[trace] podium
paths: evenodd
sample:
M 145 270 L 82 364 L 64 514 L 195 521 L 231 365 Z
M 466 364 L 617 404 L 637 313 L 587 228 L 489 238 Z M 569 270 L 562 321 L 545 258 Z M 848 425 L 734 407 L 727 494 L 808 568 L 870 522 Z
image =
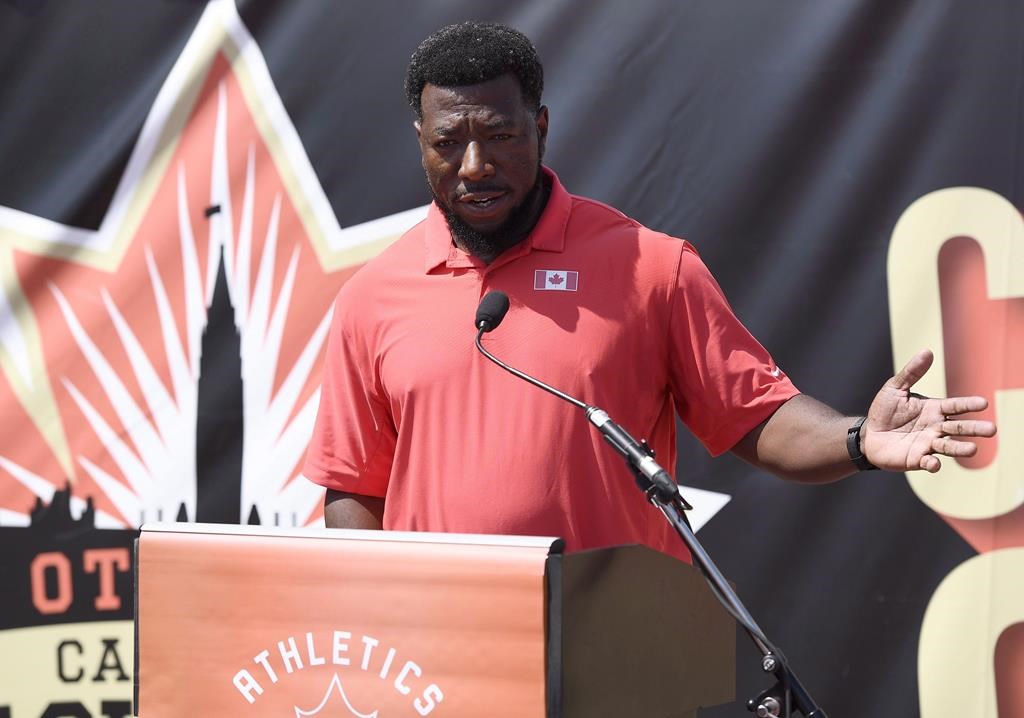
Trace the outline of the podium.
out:
M 565 554 L 558 538 L 334 530 L 279 530 L 253 526 L 159 524 L 143 526 L 137 545 L 135 715 L 150 718 L 204 716 L 401 718 L 433 715 L 439 718 L 682 718 L 696 715 L 696 708 L 730 701 L 734 695 L 735 631 L 733 620 L 717 603 L 695 568 L 642 546 L 627 546 Z

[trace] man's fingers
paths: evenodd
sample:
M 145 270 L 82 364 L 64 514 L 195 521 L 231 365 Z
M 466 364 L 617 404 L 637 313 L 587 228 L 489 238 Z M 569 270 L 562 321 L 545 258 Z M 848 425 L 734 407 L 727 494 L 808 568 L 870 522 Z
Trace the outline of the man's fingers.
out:
M 947 416 L 957 415 L 963 413 L 982 411 L 988 407 L 988 402 L 984 397 L 978 396 L 971 396 L 967 397 L 952 397 L 940 400 L 940 409 L 943 414 Z
M 931 454 L 927 454 L 921 458 L 919 464 L 922 469 L 931 473 L 937 472 L 941 467 L 941 463 L 938 458 Z
M 977 451 L 977 447 L 974 443 L 966 441 L 961 441 L 948 437 L 941 437 L 933 440 L 931 447 L 933 452 L 947 456 L 954 457 L 966 457 L 973 456 Z
M 948 419 L 940 424 L 940 433 L 951 436 L 978 437 L 993 437 L 996 433 L 996 427 L 994 423 L 986 421 L 974 420 Z
M 900 371 L 886 383 L 891 387 L 900 390 L 907 391 L 923 377 L 930 367 L 933 361 L 933 353 L 929 350 L 922 350 L 912 358 L 908 362 Z

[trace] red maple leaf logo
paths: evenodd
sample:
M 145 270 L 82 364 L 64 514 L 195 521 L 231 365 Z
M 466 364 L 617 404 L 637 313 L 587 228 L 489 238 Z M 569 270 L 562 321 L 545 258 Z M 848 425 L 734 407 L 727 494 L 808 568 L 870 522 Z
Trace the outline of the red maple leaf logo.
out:
M 561 274 L 557 274 L 549 278 L 549 284 L 560 285 L 565 281 Z
M 172 72 L 160 94 L 100 230 L 92 231 L 63 226 L 49 227 L 47 237 L 13 244 L 9 254 L 10 280 L 2 288 L 20 310 L 0 340 L 14 359 L 0 362 L 0 398 L 9 430 L 0 435 L 0 513 L 25 520 L 37 497 L 49 502 L 55 488 L 72 477 L 74 501 L 94 497 L 98 523 L 106 527 L 138 525 L 141 520 L 173 520 L 182 508 L 188 520 L 196 520 L 197 389 L 207 314 L 220 266 L 233 315 L 242 386 L 241 516 L 256 508 L 265 522 L 281 511 L 281 523 L 305 523 L 319 514 L 319 488 L 297 477 L 316 409 L 320 367 L 333 299 L 341 285 L 364 261 L 420 218 L 407 214 L 341 229 L 264 68 L 237 51 L 232 38 L 248 35 L 232 3 L 211 5 L 194 31 L 198 35 L 231 25 L 212 64 L 201 44 L 190 43 L 178 64 L 206 72 L 196 94 L 194 72 Z M 28 236 L 39 223 L 9 228 Z

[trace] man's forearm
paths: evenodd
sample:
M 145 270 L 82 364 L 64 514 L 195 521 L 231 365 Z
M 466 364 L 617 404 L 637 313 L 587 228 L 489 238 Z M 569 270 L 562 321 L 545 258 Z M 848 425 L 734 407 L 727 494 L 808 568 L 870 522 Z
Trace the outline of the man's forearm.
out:
M 781 406 L 775 413 L 741 440 L 733 450 L 741 458 L 784 479 L 807 483 L 824 483 L 839 479 L 857 472 L 846 446 L 847 431 L 855 419 L 844 415 L 807 395 L 800 394 L 794 397 Z
M 324 507 L 325 523 L 328 528 L 368 529 L 382 530 L 385 499 L 348 493 L 327 489 Z

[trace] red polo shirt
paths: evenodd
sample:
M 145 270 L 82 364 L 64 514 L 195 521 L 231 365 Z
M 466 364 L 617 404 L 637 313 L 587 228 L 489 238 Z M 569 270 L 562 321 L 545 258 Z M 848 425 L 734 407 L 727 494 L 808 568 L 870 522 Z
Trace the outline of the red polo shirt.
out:
M 650 230 L 605 205 L 568 194 L 552 173 L 553 190 L 540 220 L 528 238 L 487 266 L 454 246 L 443 214 L 433 205 L 426 218 L 353 276 L 340 291 L 333 316 L 318 416 L 304 472 L 314 482 L 342 491 L 385 498 L 385 529 L 563 536 L 570 550 L 637 542 L 682 557 L 687 553 L 661 516 L 644 500 L 622 460 L 576 408 L 504 372 L 481 356 L 473 346 L 475 307 L 488 291 L 503 290 L 512 304 L 501 326 L 483 339 L 490 350 L 506 362 L 606 412 L 637 438 L 647 438 L 664 468 L 676 467 L 675 411 L 715 456 L 727 450 L 798 391 L 736 318 L 716 283 L 689 243 Z

